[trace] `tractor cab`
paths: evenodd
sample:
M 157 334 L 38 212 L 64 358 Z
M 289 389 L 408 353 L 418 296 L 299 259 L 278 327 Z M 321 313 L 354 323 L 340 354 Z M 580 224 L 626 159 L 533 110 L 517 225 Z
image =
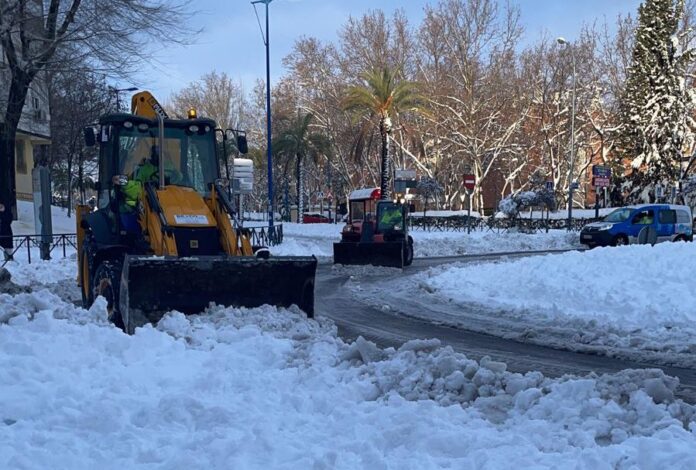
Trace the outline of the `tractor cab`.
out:
M 115 187 L 122 186 L 135 177 L 139 170 L 146 165 L 159 170 L 161 160 L 164 184 L 189 188 L 205 197 L 209 195 L 212 184 L 220 177 L 219 162 L 216 153 L 215 122 L 209 119 L 164 120 L 162 142 L 160 142 L 158 121 L 130 114 L 112 114 L 101 118 L 97 137 L 100 144 L 99 205 L 104 208 L 115 195 Z M 154 175 L 153 183 L 158 186 L 158 171 Z
M 368 264 L 403 268 L 411 264 L 413 257 L 413 239 L 408 235 L 407 226 L 407 206 L 398 202 L 380 199 L 381 195 L 379 188 L 366 188 L 353 191 L 349 196 L 349 215 L 348 220 L 341 233 L 341 243 L 334 243 L 334 263 L 341 264 Z

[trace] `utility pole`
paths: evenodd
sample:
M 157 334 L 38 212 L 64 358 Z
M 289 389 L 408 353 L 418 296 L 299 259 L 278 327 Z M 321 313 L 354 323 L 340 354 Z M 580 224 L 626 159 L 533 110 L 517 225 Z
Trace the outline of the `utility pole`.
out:
M 136 87 L 132 87 L 120 89 L 114 87 L 108 86 L 109 90 L 115 94 L 116 98 L 116 112 L 121 112 L 120 103 L 120 93 L 123 92 L 133 92 L 138 90 L 138 88 Z
M 269 11 L 268 7 L 272 0 L 257 0 L 250 2 L 254 5 L 260 3 L 265 4 L 265 36 L 262 32 L 266 49 L 266 95 L 267 129 L 267 157 L 268 195 L 269 234 L 274 231 L 273 222 L 274 215 L 273 204 L 273 188 L 272 165 L 271 120 L 271 96 L 270 73 L 270 48 L 269 25 Z
M 568 181 L 569 185 L 568 192 L 568 230 L 571 230 L 572 224 L 572 212 L 574 183 L 573 180 L 575 153 L 575 117 L 576 95 L 576 63 L 573 45 L 561 36 L 557 40 L 558 44 L 567 46 L 571 53 L 572 65 L 572 89 L 571 134 L 571 138 L 570 161 Z

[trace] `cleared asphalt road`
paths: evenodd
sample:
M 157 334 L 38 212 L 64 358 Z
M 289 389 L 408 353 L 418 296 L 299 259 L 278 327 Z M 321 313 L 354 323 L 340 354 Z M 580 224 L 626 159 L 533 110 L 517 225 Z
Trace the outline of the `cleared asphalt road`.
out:
M 696 370 L 623 360 L 610 357 L 562 350 L 506 339 L 453 327 L 434 323 L 400 314 L 400 305 L 390 305 L 391 310 L 387 312 L 373 307 L 362 301 L 343 286 L 349 279 L 349 273 L 333 270 L 330 265 L 319 265 L 315 291 L 315 315 L 331 318 L 338 326 L 339 334 L 347 340 L 361 336 L 383 347 L 397 347 L 409 340 L 434 338 L 471 358 L 478 360 L 484 356 L 489 356 L 495 360 L 506 362 L 510 371 L 522 373 L 537 370 L 550 377 L 557 377 L 567 374 L 582 376 L 594 372 L 598 374 L 616 372 L 626 369 L 659 368 L 669 375 L 680 378 L 679 397 L 691 403 L 696 403 Z M 477 262 L 505 257 L 518 257 L 559 252 L 516 253 L 417 259 L 409 270 L 413 272 L 435 265 L 456 261 L 468 261 Z

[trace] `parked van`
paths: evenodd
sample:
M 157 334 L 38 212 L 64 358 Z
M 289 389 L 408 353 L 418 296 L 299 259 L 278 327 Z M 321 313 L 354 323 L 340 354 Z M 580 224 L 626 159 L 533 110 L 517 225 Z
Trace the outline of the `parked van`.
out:
M 581 229 L 580 239 L 581 243 L 590 247 L 601 246 L 615 246 L 635 243 L 650 244 L 666 241 L 693 241 L 693 222 L 691 209 L 687 206 L 663 204 L 644 204 L 616 209 L 605 217 L 602 221 L 589 224 Z

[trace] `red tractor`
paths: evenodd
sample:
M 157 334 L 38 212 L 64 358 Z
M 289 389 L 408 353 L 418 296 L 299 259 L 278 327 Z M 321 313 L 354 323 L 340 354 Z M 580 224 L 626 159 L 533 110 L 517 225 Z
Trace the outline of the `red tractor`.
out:
M 349 218 L 341 233 L 341 241 L 334 244 L 334 264 L 356 264 L 393 267 L 402 268 L 411 264 L 413 260 L 413 238 L 408 234 L 407 223 L 407 206 L 398 202 L 380 199 L 380 188 L 367 188 L 353 191 L 349 197 Z

